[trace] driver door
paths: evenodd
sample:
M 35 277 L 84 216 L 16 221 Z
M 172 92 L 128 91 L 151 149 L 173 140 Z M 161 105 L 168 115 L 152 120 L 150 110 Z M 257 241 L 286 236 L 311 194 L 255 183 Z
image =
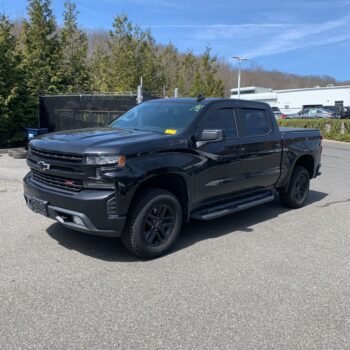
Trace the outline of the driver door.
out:
M 209 204 L 233 195 L 244 188 L 244 149 L 239 143 L 237 136 L 237 127 L 234 104 L 229 102 L 222 102 L 214 105 L 206 111 L 199 123 L 199 127 L 197 133 L 197 141 L 203 130 L 223 130 L 223 138 L 219 140 L 203 142 L 196 142 L 197 153 L 204 159 L 202 165 L 195 176 L 195 198 L 194 202 L 196 207 Z

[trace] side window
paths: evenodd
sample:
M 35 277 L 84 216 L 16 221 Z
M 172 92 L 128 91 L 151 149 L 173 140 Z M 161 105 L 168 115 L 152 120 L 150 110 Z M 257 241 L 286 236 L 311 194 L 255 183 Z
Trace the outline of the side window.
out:
M 205 115 L 201 121 L 199 126 L 203 129 L 213 129 L 224 130 L 224 134 L 226 139 L 231 139 L 237 136 L 237 131 L 235 117 L 233 108 L 223 108 L 217 109 L 209 110 Z
M 243 136 L 261 136 L 266 134 L 270 131 L 270 127 L 267 119 L 264 110 L 252 109 L 242 109 L 242 126 Z

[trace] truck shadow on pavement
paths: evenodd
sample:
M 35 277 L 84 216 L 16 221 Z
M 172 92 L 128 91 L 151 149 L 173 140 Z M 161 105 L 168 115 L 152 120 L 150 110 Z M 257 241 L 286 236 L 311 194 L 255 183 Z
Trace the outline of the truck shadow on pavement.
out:
M 168 255 L 193 245 L 200 241 L 215 238 L 238 231 L 249 233 L 254 231 L 252 226 L 265 221 L 276 218 L 280 215 L 291 210 L 282 206 L 276 198 L 273 202 L 210 221 L 204 221 L 192 220 L 188 223 L 184 225 L 179 237 L 173 248 L 169 251 Z M 94 258 L 106 261 L 131 262 L 141 261 L 127 252 L 122 246 L 119 238 L 109 238 L 93 236 L 68 229 L 57 222 L 47 228 L 46 232 L 62 246 L 66 248 Z M 307 206 L 320 201 L 325 198 L 328 194 L 321 192 L 310 190 Z

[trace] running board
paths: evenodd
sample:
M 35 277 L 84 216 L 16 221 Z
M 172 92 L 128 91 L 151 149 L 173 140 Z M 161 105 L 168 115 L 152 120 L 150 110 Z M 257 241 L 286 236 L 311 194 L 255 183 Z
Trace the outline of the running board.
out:
M 230 214 L 240 211 L 263 204 L 274 200 L 274 193 L 269 191 L 270 192 L 265 192 L 261 194 L 255 195 L 242 199 L 219 205 L 197 211 L 193 212 L 190 217 L 201 220 L 209 220 L 213 219 Z

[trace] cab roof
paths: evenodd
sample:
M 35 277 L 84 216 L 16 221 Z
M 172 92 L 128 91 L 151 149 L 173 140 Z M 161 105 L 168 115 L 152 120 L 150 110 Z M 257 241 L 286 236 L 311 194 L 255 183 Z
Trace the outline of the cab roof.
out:
M 200 100 L 197 100 L 197 98 L 169 98 L 157 99 L 145 101 L 146 103 L 153 102 L 163 103 L 170 102 L 181 103 L 186 102 L 201 103 L 199 104 L 207 105 L 216 103 L 221 102 L 234 102 L 237 106 L 244 105 L 248 107 L 257 108 L 261 108 L 265 109 L 270 107 L 267 103 L 256 101 L 246 100 L 242 99 L 220 98 L 215 98 L 209 97 L 211 98 L 204 98 Z

